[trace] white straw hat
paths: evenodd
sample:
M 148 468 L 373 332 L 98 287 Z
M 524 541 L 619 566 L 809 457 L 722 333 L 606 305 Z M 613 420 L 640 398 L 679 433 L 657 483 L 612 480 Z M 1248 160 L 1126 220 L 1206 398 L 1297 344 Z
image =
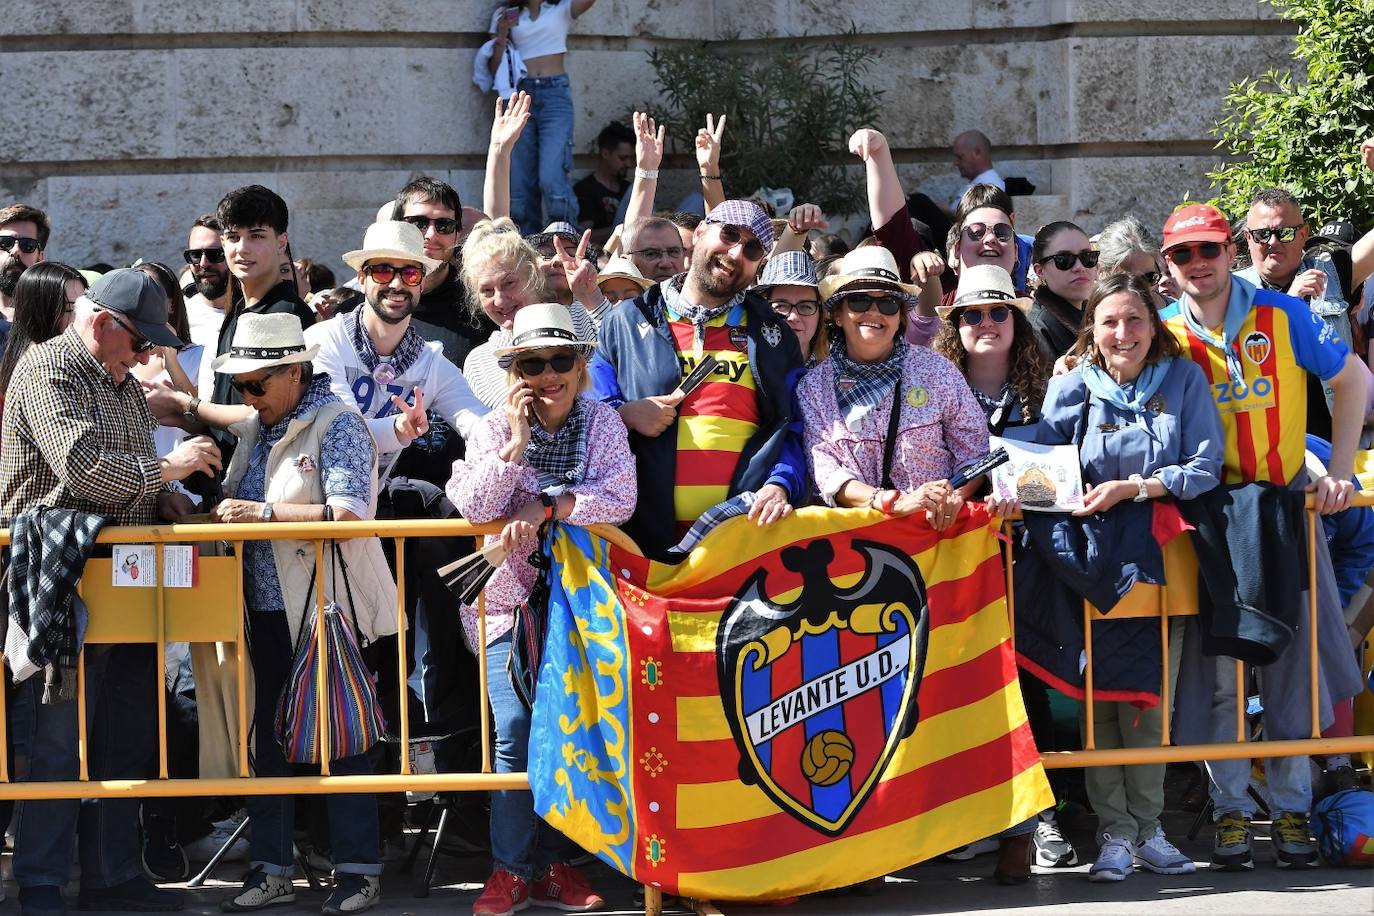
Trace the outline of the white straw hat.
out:
M 597 280 L 598 285 L 603 281 L 610 279 L 623 279 L 634 283 L 640 287 L 642 291 L 647 289 L 654 285 L 654 281 L 650 280 L 643 275 L 630 259 L 622 257 L 614 257 L 609 259 L 605 267 L 598 273 Z
M 585 358 L 590 358 L 595 345 L 595 340 L 587 340 L 579 337 L 568 309 L 559 303 L 538 303 L 525 306 L 517 311 L 514 318 L 511 345 L 493 351 L 501 368 L 508 368 L 518 353 L 526 351 L 552 347 L 572 347 Z
M 402 260 L 420 264 L 429 272 L 441 267 L 441 262 L 425 256 L 423 236 L 419 229 L 409 223 L 389 220 L 373 223 L 366 231 L 362 249 L 347 252 L 343 257 L 343 261 L 354 270 L 361 270 L 368 260 Z
M 875 245 L 858 247 L 846 254 L 827 277 L 821 280 L 819 286 L 820 296 L 828 306 L 835 297 L 852 291 L 875 290 L 890 290 L 904 296 L 913 305 L 920 291 L 920 286 L 902 282 L 895 259 L 888 249 Z
M 213 359 L 212 367 L 215 372 L 229 375 L 252 372 L 281 365 L 308 362 L 319 352 L 319 344 L 306 348 L 300 319 L 291 313 L 249 314 L 239 317 L 229 351 Z
M 1012 279 L 1006 270 L 998 265 L 984 264 L 961 268 L 956 294 L 952 304 L 937 306 L 936 311 L 941 318 L 948 318 L 954 310 L 974 305 L 1005 305 L 1014 307 L 1025 313 L 1031 308 L 1032 300 L 1026 297 L 1018 297 L 1015 292 Z

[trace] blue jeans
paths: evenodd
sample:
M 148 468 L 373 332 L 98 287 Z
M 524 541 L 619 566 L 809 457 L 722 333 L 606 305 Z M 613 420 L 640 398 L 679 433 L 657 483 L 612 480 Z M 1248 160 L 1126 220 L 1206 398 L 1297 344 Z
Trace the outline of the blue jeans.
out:
M 574 108 L 569 78 L 565 73 L 553 77 L 524 78 L 518 87 L 531 96 L 530 118 L 512 152 L 510 184 L 511 188 L 511 215 L 525 236 L 540 232 L 548 222 L 566 221 L 576 226 L 578 221 L 578 205 L 570 183 L 573 154 Z
M 565 837 L 537 816 L 533 807 L 531 792 L 519 790 L 492 791 L 491 812 L 491 839 L 493 866 L 497 869 L 504 869 L 528 881 L 554 863 L 567 860 L 572 846 Z M 496 732 L 495 771 L 501 773 L 526 771 L 528 762 L 530 713 L 515 693 L 507 667 L 511 650 L 512 635 L 508 632 L 486 646 L 487 686 Z
M 274 731 L 277 704 L 289 675 L 294 653 L 284 612 L 250 613 L 250 654 L 256 685 L 254 720 L 255 740 L 254 774 L 258 776 L 286 776 L 318 772 L 318 767 L 287 763 Z M 335 872 L 380 876 L 379 819 L 375 793 L 343 793 L 326 796 L 332 860 Z M 250 861 L 268 874 L 288 877 L 294 873 L 293 838 L 295 800 L 292 795 L 248 796 L 244 802 L 250 818 Z M 373 772 L 366 753 L 330 761 L 331 775 L 364 775 Z
M 35 800 L 19 802 L 13 865 L 15 878 L 21 888 L 46 885 L 64 886 L 70 878 L 73 838 L 76 834 L 82 886 L 92 889 L 111 887 L 141 875 L 138 824 L 139 799 L 131 796 L 96 800 Z M 88 765 L 90 779 L 145 778 L 156 776 L 157 734 L 156 691 L 162 688 L 152 645 L 92 645 L 86 648 L 85 682 L 88 722 Z M 31 717 L 24 721 L 30 766 L 24 781 L 77 780 L 78 774 L 76 701 L 48 705 L 41 703 L 44 677 L 41 671 L 16 687 L 16 694 L 24 693 L 31 704 Z

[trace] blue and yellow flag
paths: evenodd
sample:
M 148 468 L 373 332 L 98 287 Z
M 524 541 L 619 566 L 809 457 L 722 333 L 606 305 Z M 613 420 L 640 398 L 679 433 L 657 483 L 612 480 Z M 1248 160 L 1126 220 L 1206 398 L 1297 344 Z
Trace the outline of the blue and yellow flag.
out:
M 976 505 L 940 534 L 919 518 L 891 519 L 872 511 L 807 508 L 765 530 L 740 517 L 717 527 L 679 566 L 655 563 L 579 528 L 562 527 L 556 536 L 549 628 L 531 731 L 530 777 L 536 811 L 576 842 L 628 876 L 671 893 L 710 899 L 765 899 L 833 888 L 889 873 L 1000 831 L 1053 804 L 1019 694 L 995 524 Z

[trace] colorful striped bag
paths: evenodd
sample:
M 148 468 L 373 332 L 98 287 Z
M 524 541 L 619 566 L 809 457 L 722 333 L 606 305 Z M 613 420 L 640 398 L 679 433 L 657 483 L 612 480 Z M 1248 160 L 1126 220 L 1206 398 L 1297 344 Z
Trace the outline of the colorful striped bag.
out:
M 373 677 L 362 657 L 356 632 L 356 615 L 351 627 L 336 601 L 325 599 L 324 618 L 329 745 L 330 761 L 365 753 L 384 736 L 386 728 Z M 318 641 L 316 637 L 316 603 L 309 597 L 316 577 L 312 571 L 304 617 L 296 643 L 292 667 L 277 708 L 274 731 L 287 762 L 317 764 L 320 760 L 317 690 Z M 338 542 L 331 542 L 335 563 L 335 581 L 341 568 L 350 610 L 354 605 L 346 566 Z

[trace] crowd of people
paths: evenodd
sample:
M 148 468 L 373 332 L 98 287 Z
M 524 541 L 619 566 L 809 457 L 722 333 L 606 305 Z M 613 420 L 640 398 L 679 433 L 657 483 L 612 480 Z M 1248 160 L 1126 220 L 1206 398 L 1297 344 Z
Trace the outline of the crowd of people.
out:
M 1077 447 L 1086 493 L 1074 514 L 1027 513 L 1013 528 L 1022 688 L 1037 742 L 1054 747 L 1048 688 L 1084 700 L 1080 652 L 1091 637 L 1097 664 L 1091 728 L 1096 748 L 1158 746 L 1168 701 L 1176 743 L 1235 739 L 1238 658 L 1249 666 L 1268 739 L 1308 735 L 1308 644 L 1320 636 L 1320 728 L 1350 735 L 1374 560 L 1374 510 L 1350 507 L 1374 398 L 1365 282 L 1374 270 L 1374 237 L 1335 223 L 1314 234 L 1292 193 L 1266 188 L 1235 221 L 1207 203 L 1182 206 L 1156 232 L 1128 214 L 1093 233 L 1063 220 L 1022 235 L 985 136 L 959 136 L 953 154 L 968 185 L 950 207 L 904 191 L 883 134 L 860 128 L 849 145 L 866 170 L 870 227 L 851 249 L 810 203 L 776 215 L 760 200 L 725 197 L 720 166 L 724 117 L 697 133 L 702 212 L 655 209 L 664 130 L 646 115 L 602 133 L 598 169 L 573 191 L 552 150 L 572 135 L 560 36 L 591 0 L 566 0 L 494 18 L 492 73 L 523 43 L 525 76 L 495 107 L 483 208 L 465 207 L 450 184 L 422 175 L 404 185 L 344 256 L 348 282 L 291 255 L 288 203 L 263 185 L 235 188 L 189 225 L 183 266 L 72 267 L 50 258 L 48 215 L 23 203 L 0 208 L 0 421 L 0 522 L 9 527 L 7 677 L 10 770 L 26 781 L 77 778 L 75 666 L 86 611 L 72 587 L 101 527 L 203 518 L 227 524 L 450 516 L 506 524 L 483 548 L 497 569 L 485 588 L 485 663 L 498 773 L 526 770 L 531 701 L 520 689 L 518 634 L 539 575 L 530 553 L 544 522 L 619 524 L 650 557 L 678 559 L 714 524 L 736 515 L 766 527 L 809 504 L 912 517 L 943 531 L 976 500 L 1004 518 L 1023 508 L 959 473 L 988 454 L 992 436 Z M 320 589 L 355 633 L 391 717 L 406 703 L 441 733 L 434 764 L 444 772 L 472 767 L 479 610 L 444 589 L 433 570 L 473 546 L 458 538 L 406 545 L 407 630 L 396 633 L 397 556 L 376 538 L 339 540 L 316 570 L 307 541 L 246 541 L 242 554 L 255 775 L 305 773 L 279 707 Z M 79 856 L 83 910 L 176 911 L 189 848 L 228 847 L 249 866 L 222 908 L 246 912 L 294 901 L 296 799 L 248 797 L 248 843 L 230 844 L 235 800 L 30 800 L 14 813 L 14 874 L 26 916 L 66 913 L 62 891 Z M 501 916 L 531 904 L 590 911 L 604 902 L 573 865 L 576 849 L 535 815 L 528 792 L 492 792 L 488 838 L 494 867 L 473 912 Z M 156 650 L 147 644 L 85 647 L 91 779 L 143 777 L 157 771 Z M 1091 767 L 1085 791 L 1100 824 L 1092 880 L 1195 870 L 1162 831 L 1163 766 Z M 174 776 L 236 774 L 233 659 L 219 646 L 193 645 L 165 659 Z M 393 798 L 348 793 L 329 797 L 312 840 L 336 877 L 323 913 L 360 913 L 379 902 L 384 855 L 401 822 Z M 1161 526 L 1187 530 L 1208 573 L 1198 618 L 1081 628 L 1083 599 L 1107 610 L 1137 581 L 1164 583 Z M 1293 756 L 1264 761 L 1272 847 L 1280 868 L 1318 864 L 1310 832 L 1314 763 Z M 1213 868 L 1253 868 L 1249 760 L 1205 763 L 1216 818 Z M 951 856 L 997 850 L 996 878 L 1018 884 L 1032 869 L 1078 863 L 1051 809 Z M 1303 500 L 1309 494 L 1328 524 L 1317 546 L 1319 632 L 1307 627 Z M 335 775 L 395 769 L 381 746 L 332 759 Z M 1350 759 L 1335 754 L 1317 762 L 1317 792 L 1356 782 Z M 413 669 L 407 696 L 394 695 L 398 638 Z M 706 381 L 684 392 L 683 380 L 706 363 Z

